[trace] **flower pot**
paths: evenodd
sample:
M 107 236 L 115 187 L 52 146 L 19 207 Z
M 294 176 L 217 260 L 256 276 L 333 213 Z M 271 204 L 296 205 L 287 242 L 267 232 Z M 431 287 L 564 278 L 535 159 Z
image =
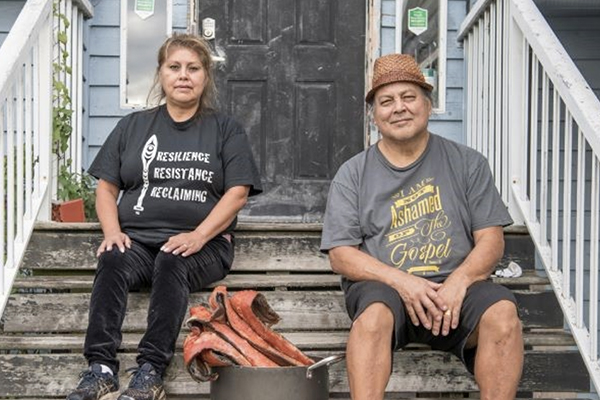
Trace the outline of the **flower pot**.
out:
M 52 220 L 59 222 L 85 222 L 85 218 L 84 205 L 83 199 L 79 198 L 73 200 L 61 202 L 53 203 L 52 208 Z

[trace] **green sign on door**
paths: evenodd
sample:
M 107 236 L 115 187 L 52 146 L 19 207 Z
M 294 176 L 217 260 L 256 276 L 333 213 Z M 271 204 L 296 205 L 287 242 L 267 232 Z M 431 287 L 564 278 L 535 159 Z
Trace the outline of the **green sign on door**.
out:
M 146 19 L 154 14 L 155 0 L 135 0 L 135 5 L 134 10 L 137 15 L 142 19 Z
M 428 10 L 419 7 L 408 9 L 408 30 L 415 34 L 415 35 L 419 35 L 424 32 L 428 29 Z

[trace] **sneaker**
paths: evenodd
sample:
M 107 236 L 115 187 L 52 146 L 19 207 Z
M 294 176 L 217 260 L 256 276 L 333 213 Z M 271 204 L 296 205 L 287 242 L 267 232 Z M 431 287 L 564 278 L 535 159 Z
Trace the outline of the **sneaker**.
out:
M 67 396 L 67 400 L 94 400 L 107 399 L 111 393 L 116 393 L 119 389 L 118 377 L 117 377 L 109 373 L 103 373 L 102 368 L 100 364 L 92 364 L 89 369 L 83 371 L 80 375 L 80 380 L 76 389 Z
M 150 363 L 144 363 L 141 367 L 132 369 L 134 372 L 128 387 L 118 398 L 118 400 L 166 400 L 166 394 L 164 390 L 162 377 L 156 372 Z

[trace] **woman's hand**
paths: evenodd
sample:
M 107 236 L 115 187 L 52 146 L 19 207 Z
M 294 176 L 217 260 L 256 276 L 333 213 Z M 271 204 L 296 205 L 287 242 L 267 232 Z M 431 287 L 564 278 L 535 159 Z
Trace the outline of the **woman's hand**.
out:
M 196 253 L 203 247 L 206 242 L 206 240 L 196 231 L 183 233 L 170 237 L 168 241 L 161 247 L 161 251 L 175 255 L 181 254 L 181 256 L 186 257 Z
M 117 246 L 122 253 L 127 249 L 131 248 L 131 239 L 121 231 L 121 229 L 118 217 L 117 200 L 120 190 L 116 185 L 106 180 L 100 179 L 96 191 L 96 207 L 97 213 L 104 235 L 104 239 L 97 250 L 96 256 L 99 257 L 103 252 L 112 250 L 113 246 Z
M 122 254 L 124 253 L 126 248 L 129 249 L 131 248 L 131 239 L 126 234 L 122 232 L 117 233 L 108 235 L 104 237 L 104 239 L 97 250 L 96 256 L 99 257 L 103 252 L 112 250 L 113 246 L 117 246 Z
M 170 237 L 168 241 L 161 247 L 161 251 L 186 257 L 196 253 L 202 249 L 204 245 L 217 235 L 222 233 L 232 223 L 240 209 L 246 204 L 248 195 L 250 190 L 250 186 L 235 186 L 228 189 L 207 217 L 194 231 L 180 234 Z

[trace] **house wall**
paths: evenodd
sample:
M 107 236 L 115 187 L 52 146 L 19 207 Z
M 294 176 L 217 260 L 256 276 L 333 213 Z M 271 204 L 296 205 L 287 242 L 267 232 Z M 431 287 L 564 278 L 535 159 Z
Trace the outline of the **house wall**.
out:
M 25 0 L 6 0 L 4 1 L 0 1 L 0 45 L 3 43 L 22 8 L 25 3 Z
M 569 17 L 561 16 L 548 16 L 547 20 L 557 36 L 596 95 L 600 97 L 600 15 L 578 15 Z
M 534 0 L 559 39 L 595 93 L 600 97 L 600 4 L 592 0 Z M 468 0 L 468 8 L 473 7 L 477 0 Z
M 130 113 L 132 109 L 124 109 L 120 107 L 120 94 L 119 90 L 120 74 L 120 0 L 101 0 L 94 2 L 94 17 L 87 21 L 87 35 L 90 45 L 87 52 L 88 78 L 85 83 L 88 99 L 84 121 L 84 156 L 83 165 L 87 168 L 94 158 L 107 137 L 121 117 Z M 186 29 L 188 5 L 186 0 L 173 0 L 173 31 L 181 31 Z
M 120 0 L 96 0 L 94 4 L 94 17 L 85 22 L 85 36 L 88 46 L 84 55 L 84 64 L 85 88 L 83 128 L 84 146 L 83 166 L 87 168 L 119 119 L 131 111 L 121 108 L 119 98 Z M 430 127 L 431 131 L 459 142 L 464 142 L 463 121 L 463 95 L 464 73 L 462 44 L 456 41 L 457 31 L 466 14 L 468 0 L 448 0 L 447 42 L 447 72 L 446 113 L 433 115 Z M 381 55 L 394 52 L 395 44 L 394 32 L 395 28 L 395 0 L 382 0 Z M 24 1 L 0 1 L 0 31 L 8 32 Z M 173 30 L 185 30 L 188 10 L 187 0 L 174 0 Z
M 94 17 L 86 22 L 85 29 L 88 46 L 84 59 L 85 90 L 86 96 L 84 100 L 84 166 L 87 167 L 118 120 L 131 111 L 120 108 L 119 97 L 120 0 L 100 0 L 94 3 Z M 446 113 L 433 115 L 430 127 L 431 131 L 459 142 L 464 142 L 463 115 L 463 89 L 465 74 L 462 43 L 456 41 L 458 27 L 476 0 L 448 0 L 446 109 Z M 589 83 L 596 93 L 600 94 L 600 17 L 581 15 L 576 17 L 549 16 L 548 20 Z M 395 48 L 395 20 L 396 0 L 382 0 L 381 39 L 380 55 L 392 53 Z M 0 43 L 4 40 L 25 1 L 21 0 L 0 0 Z M 186 30 L 187 0 L 174 0 L 174 30 Z

